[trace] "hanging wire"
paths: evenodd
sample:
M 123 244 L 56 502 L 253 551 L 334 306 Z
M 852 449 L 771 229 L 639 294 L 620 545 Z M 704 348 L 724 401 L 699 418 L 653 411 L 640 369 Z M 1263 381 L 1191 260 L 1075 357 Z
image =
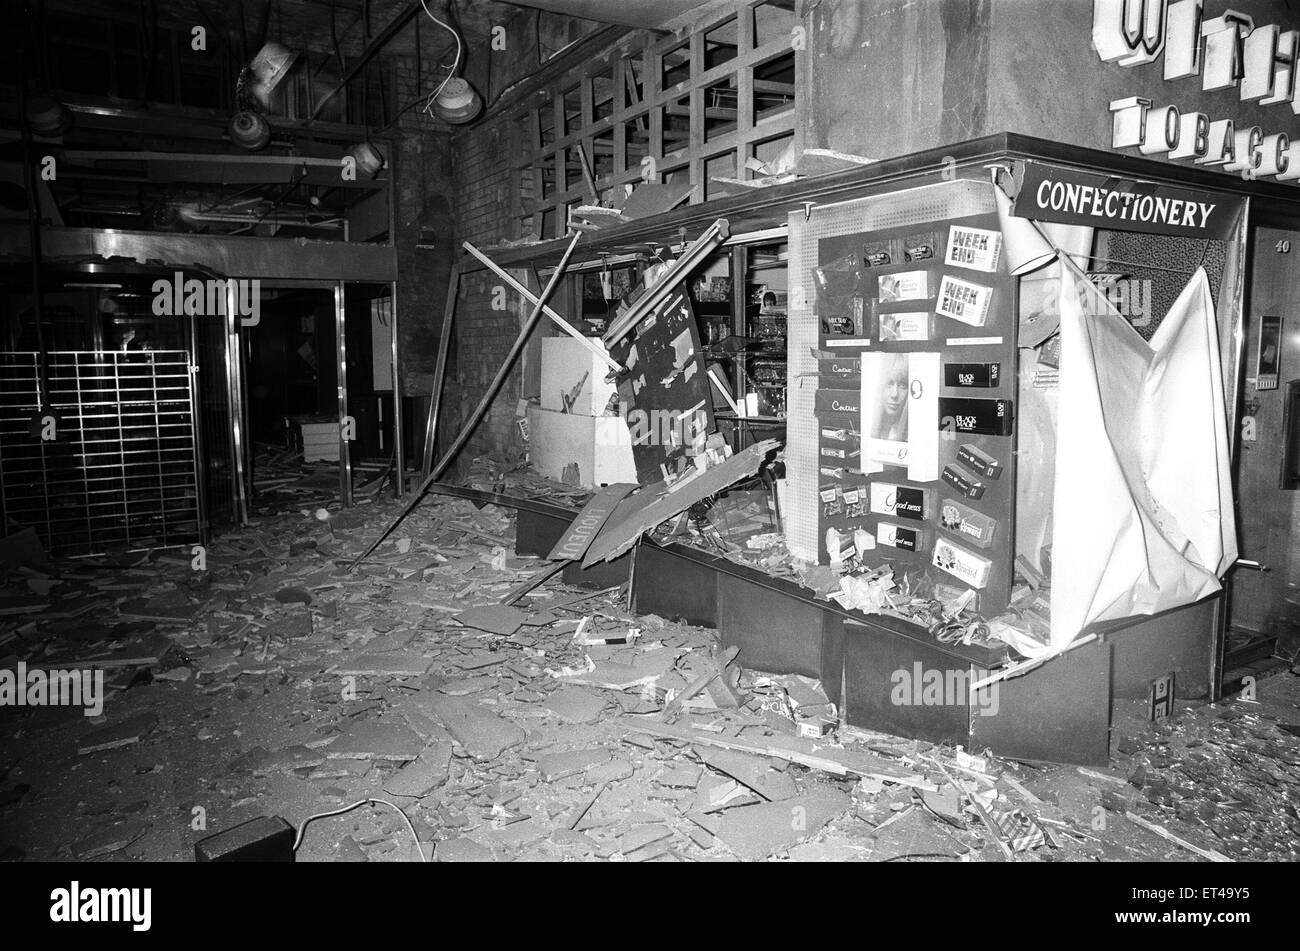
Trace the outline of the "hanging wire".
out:
M 400 108 L 388 121 L 385 125 L 377 129 L 377 134 L 381 134 L 396 125 L 400 118 L 413 108 L 423 104 L 422 112 L 429 114 L 432 103 L 443 89 L 449 80 L 455 76 L 461 56 L 461 38 L 456 30 L 433 15 L 422 0 L 422 5 L 429 17 L 452 33 L 457 42 L 457 53 L 450 71 L 443 81 L 431 94 L 416 98 Z M 417 52 L 417 89 L 420 83 L 419 69 L 422 58 L 420 51 L 420 33 L 417 20 L 416 36 Z
M 452 67 L 442 82 L 427 98 L 423 110 L 426 114 L 433 115 L 432 110 L 433 103 L 443 90 L 451 78 L 455 76 L 461 60 L 463 49 L 463 45 L 460 35 L 452 26 L 435 16 L 429 9 L 426 0 L 420 0 L 421 5 L 428 16 L 436 23 L 452 34 L 456 41 L 456 55 Z

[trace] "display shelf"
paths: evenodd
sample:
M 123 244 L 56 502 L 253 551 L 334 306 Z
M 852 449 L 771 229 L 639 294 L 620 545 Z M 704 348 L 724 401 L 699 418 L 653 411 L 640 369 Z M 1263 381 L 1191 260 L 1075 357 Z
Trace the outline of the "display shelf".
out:
M 863 438 L 861 412 L 843 412 L 845 425 L 823 426 L 815 411 L 818 394 L 843 390 L 862 399 L 863 356 L 934 354 L 935 392 L 955 419 L 948 433 L 937 432 L 936 476 L 893 465 L 862 476 L 862 526 L 874 536 L 885 516 L 870 512 L 872 483 L 925 492 L 923 528 L 928 534 L 919 552 L 895 550 L 894 563 L 962 590 L 961 580 L 933 566 L 934 543 L 945 538 L 991 562 L 978 610 L 986 617 L 995 616 L 1013 577 L 1016 531 L 1045 520 L 1019 516 L 1018 490 L 1036 474 L 1035 465 L 1018 466 L 1018 451 L 1033 429 L 1015 350 L 1021 312 L 1017 282 L 1001 268 L 990 276 L 941 263 L 953 224 L 1000 231 L 996 207 L 989 199 L 988 163 L 1049 162 L 1054 170 L 1130 177 L 1145 185 L 1168 183 L 1197 188 L 1225 208 L 1248 193 L 1257 199 L 1250 214 L 1267 216 L 1286 197 L 1278 185 L 1242 182 L 1195 168 L 1170 169 L 1151 162 L 1007 134 L 877 163 L 859 170 L 784 185 L 603 229 L 584 246 L 586 256 L 643 250 L 647 241 L 686 240 L 724 217 L 735 234 L 753 232 L 755 244 L 729 246 L 732 304 L 725 312 L 731 336 L 749 336 L 757 314 L 746 288 L 787 268 L 787 417 L 716 415 L 719 424 L 741 431 L 785 429 L 786 537 L 795 556 L 816 558 L 826 550 L 820 522 L 818 469 L 823 427 Z M 973 720 L 970 735 L 1010 754 L 1069 762 L 1089 762 L 1105 756 L 1110 696 L 1138 695 L 1153 677 L 1176 669 L 1178 695 L 1218 696 L 1221 674 L 1222 596 L 1216 595 L 1189 607 L 1107 623 L 1098 640 L 1005 683 L 1001 715 Z M 833 606 L 816 601 L 816 612 L 771 601 L 772 611 L 749 612 L 750 584 L 772 592 L 771 584 L 748 578 L 719 582 L 697 552 L 671 552 L 643 544 L 637 552 L 637 606 L 649 610 L 657 600 L 680 610 L 684 588 L 692 590 L 690 616 L 723 630 L 726 641 L 744 645 L 756 670 L 816 669 L 831 692 L 847 682 L 846 719 L 853 724 L 923 736 L 925 711 L 886 711 L 887 693 L 877 674 L 931 660 L 946 667 L 938 640 L 918 624 L 893 631 L 894 618 L 858 617 L 851 636 Z M 903 319 L 916 301 L 882 301 L 880 284 L 862 298 L 862 346 L 844 346 L 850 333 L 823 331 L 816 311 L 809 329 L 797 325 L 818 301 L 806 272 L 822 264 L 823 239 L 896 242 L 905 255 L 908 240 L 927 230 L 938 234 L 930 258 L 879 265 L 874 278 L 925 271 L 924 322 Z M 946 276 L 992 289 L 986 313 L 979 293 L 969 299 L 984 326 L 973 326 L 939 303 Z M 745 365 L 768 352 L 708 350 L 746 393 Z M 752 257 L 782 225 L 789 230 L 789 262 L 758 262 Z M 501 253 L 531 263 L 558 259 L 564 247 L 554 242 Z M 1156 260 L 1171 247 L 1160 234 L 1141 238 L 1142 259 Z M 989 399 L 994 414 L 985 421 L 954 400 Z M 992 548 L 980 548 L 981 516 L 997 520 Z M 1233 283 L 1227 283 L 1224 334 L 1233 328 Z M 1241 376 L 1225 362 L 1225 393 L 1237 393 Z M 942 518 L 946 499 L 959 504 L 946 526 Z M 774 392 L 775 383 L 755 380 L 754 392 Z M 810 521 L 797 525 L 799 506 L 814 514 Z M 996 426 L 998 405 L 1012 425 Z M 939 194 L 946 188 L 958 196 L 953 202 Z M 819 364 L 815 350 L 831 354 Z

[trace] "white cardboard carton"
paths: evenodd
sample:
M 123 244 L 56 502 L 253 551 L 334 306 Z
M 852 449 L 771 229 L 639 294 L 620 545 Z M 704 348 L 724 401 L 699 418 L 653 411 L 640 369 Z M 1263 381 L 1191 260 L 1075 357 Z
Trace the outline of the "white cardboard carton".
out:
M 564 400 L 577 391 L 577 395 L 567 412 L 589 416 L 601 416 L 615 392 L 615 385 L 604 381 L 609 368 L 577 340 L 565 336 L 543 338 L 541 358 L 541 404 L 544 409 L 561 412 L 565 409 Z M 592 341 L 604 348 L 598 338 Z
M 308 423 L 299 423 L 301 430 L 304 462 L 319 461 L 340 461 L 339 445 L 339 426 L 338 422 Z
M 532 466 L 539 474 L 559 481 L 567 464 L 574 462 L 578 464 L 580 481 L 583 486 L 592 487 L 620 482 L 638 483 L 633 459 L 631 439 L 627 424 L 621 416 L 599 417 L 558 412 L 529 404 L 528 415 L 530 432 L 529 449 Z

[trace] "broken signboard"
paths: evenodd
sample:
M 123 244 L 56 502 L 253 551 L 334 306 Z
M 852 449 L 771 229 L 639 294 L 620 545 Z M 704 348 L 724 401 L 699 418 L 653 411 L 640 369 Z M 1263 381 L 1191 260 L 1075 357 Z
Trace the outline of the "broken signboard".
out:
M 611 347 L 610 355 L 627 369 L 618 376 L 617 389 L 621 405 L 627 409 L 625 420 L 630 432 L 638 479 L 644 486 L 663 480 L 691 464 L 689 457 L 703 453 L 705 440 L 715 427 L 710 386 L 701 353 L 698 326 L 686 292 L 679 286 L 636 325 L 634 337 L 628 337 Z

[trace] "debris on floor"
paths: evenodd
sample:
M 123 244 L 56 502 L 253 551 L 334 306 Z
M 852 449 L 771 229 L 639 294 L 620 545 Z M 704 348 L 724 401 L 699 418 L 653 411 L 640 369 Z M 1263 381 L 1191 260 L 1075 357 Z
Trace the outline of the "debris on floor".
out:
M 335 504 L 286 507 L 212 543 L 202 570 L 182 554 L 123 555 L 51 565 L 20 556 L 0 566 L 0 603 L 25 607 L 0 616 L 2 666 L 95 663 L 105 674 L 103 710 L 31 706 L 0 719 L 0 855 L 33 859 L 189 859 L 197 840 L 260 815 L 279 815 L 296 826 L 315 814 L 369 798 L 386 799 L 408 817 L 425 854 L 437 861 L 594 860 L 663 862 L 792 859 L 935 861 L 1092 859 L 1104 857 L 1296 858 L 1300 739 L 1284 727 L 1298 723 L 1296 676 L 1281 674 L 1273 706 L 1232 700 L 1127 728 L 1110 771 L 1039 767 L 843 726 L 842 713 L 813 678 L 757 673 L 713 631 L 628 612 L 626 587 L 595 591 L 567 586 L 545 559 L 513 555 L 513 512 L 431 494 L 392 536 L 351 573 L 345 568 L 399 509 L 390 499 L 342 510 Z M 392 810 L 367 806 L 311 824 L 298 857 L 306 861 L 409 861 L 417 857 L 406 826 Z M 751 496 L 729 515 L 759 538 L 764 506 Z M 555 486 L 510 473 L 511 491 L 555 499 Z M 467 472 L 470 482 L 499 487 L 508 476 L 482 463 Z M 753 564 L 771 548 L 736 544 L 732 555 Z M 68 606 L 92 605 L 69 618 Z

